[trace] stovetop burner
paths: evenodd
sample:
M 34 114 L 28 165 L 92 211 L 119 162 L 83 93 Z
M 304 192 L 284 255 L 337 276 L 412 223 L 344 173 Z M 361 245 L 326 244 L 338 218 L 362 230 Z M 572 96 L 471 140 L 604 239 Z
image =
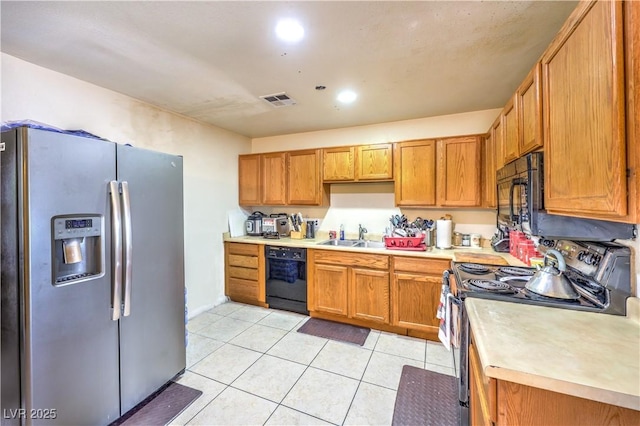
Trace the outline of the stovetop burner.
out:
M 557 302 L 565 304 L 581 305 L 579 299 L 564 299 L 541 295 L 530 290 L 525 288 L 521 291 L 528 299 L 540 301 L 546 301 Z
M 508 276 L 533 276 L 537 270 L 529 268 L 509 267 L 499 267 L 497 272 Z
M 473 279 L 466 281 L 467 286 L 474 290 L 480 291 L 484 291 L 502 293 L 513 293 L 516 291 L 510 286 L 505 282 L 494 280 Z
M 489 267 L 486 266 L 481 264 L 467 263 L 463 263 L 458 265 L 458 269 L 459 268 L 465 272 L 473 274 L 485 274 L 489 272 L 490 271 Z

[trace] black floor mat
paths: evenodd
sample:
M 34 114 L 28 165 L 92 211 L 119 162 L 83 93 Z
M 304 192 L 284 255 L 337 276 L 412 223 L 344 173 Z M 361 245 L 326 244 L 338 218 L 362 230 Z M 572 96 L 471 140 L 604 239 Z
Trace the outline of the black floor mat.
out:
M 411 366 L 404 365 L 395 403 L 392 425 L 397 426 L 405 425 L 442 426 L 459 424 L 459 408 L 457 378 Z
M 202 391 L 198 390 L 173 382 L 167 385 L 147 398 L 109 426 L 134 426 L 138 425 L 143 426 L 159 426 L 166 425 L 201 395 Z
M 329 339 L 352 343 L 362 346 L 365 342 L 370 332 L 370 329 L 351 325 L 338 323 L 331 321 L 315 318 L 309 318 L 297 331 L 299 332 Z

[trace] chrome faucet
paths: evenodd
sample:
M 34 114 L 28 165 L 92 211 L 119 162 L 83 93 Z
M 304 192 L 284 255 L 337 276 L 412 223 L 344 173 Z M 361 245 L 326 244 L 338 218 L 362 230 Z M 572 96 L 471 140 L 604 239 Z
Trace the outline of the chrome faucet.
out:
M 365 228 L 360 224 L 359 223 L 358 239 L 360 240 L 364 240 L 364 234 L 368 232 L 366 228 Z

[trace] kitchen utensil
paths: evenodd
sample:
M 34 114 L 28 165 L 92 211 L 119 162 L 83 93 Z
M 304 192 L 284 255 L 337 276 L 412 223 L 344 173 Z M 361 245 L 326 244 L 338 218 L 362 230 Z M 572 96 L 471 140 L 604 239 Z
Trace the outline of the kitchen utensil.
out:
M 312 220 L 308 220 L 306 223 L 306 238 L 311 239 L 315 238 L 315 222 Z
M 546 251 L 544 258 L 544 267 L 535 273 L 524 288 L 532 292 L 543 296 L 564 299 L 577 300 L 580 296 L 564 273 L 566 270 L 566 263 L 562 254 L 558 251 L 554 249 L 550 249 Z M 559 268 L 555 268 L 553 265 L 547 264 L 547 260 L 552 256 L 555 257 Z

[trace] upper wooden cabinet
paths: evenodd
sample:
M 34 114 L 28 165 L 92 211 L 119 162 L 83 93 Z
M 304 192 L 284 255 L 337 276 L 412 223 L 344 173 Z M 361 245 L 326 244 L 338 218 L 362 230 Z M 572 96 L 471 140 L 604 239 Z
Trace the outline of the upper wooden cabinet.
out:
M 356 179 L 361 181 L 366 180 L 393 180 L 393 147 L 391 143 L 386 144 L 364 145 L 357 147 L 356 166 Z
M 251 206 L 262 204 L 261 191 L 261 156 L 258 154 L 253 154 L 251 155 L 240 155 L 239 158 L 238 168 L 239 182 L 239 204 Z
M 516 92 L 516 99 L 517 103 L 516 107 L 518 115 L 518 136 L 519 156 L 520 156 L 543 147 L 542 126 L 542 110 L 541 87 L 541 63 L 537 63 L 527 76 Z
M 496 170 L 501 168 L 505 165 L 504 160 L 503 150 L 504 142 L 503 143 L 504 138 L 502 122 L 502 113 L 496 119 L 493 124 L 491 129 L 494 143 L 495 163 Z
M 323 154 L 323 180 L 326 182 L 355 181 L 355 147 L 338 147 L 336 148 L 326 148 L 322 150 Z
M 287 153 L 287 190 L 286 204 L 291 205 L 321 205 L 323 202 L 323 190 L 321 178 L 321 153 L 319 149 L 313 150 L 292 151 Z
M 394 155 L 395 161 L 395 203 L 399 206 L 436 206 L 436 172 L 437 144 L 435 140 L 419 140 L 415 141 L 396 143 Z
M 502 115 L 502 126 L 503 136 L 502 140 L 503 146 L 502 152 L 503 158 L 502 163 L 506 164 L 518 158 L 519 156 L 519 150 L 518 113 L 516 99 L 516 95 L 514 95 L 505 106 Z
M 239 204 L 246 206 L 275 205 L 323 205 L 327 200 L 327 189 L 322 185 L 321 170 L 321 149 L 316 149 L 306 150 L 246 155 L 239 155 Z
M 482 187 L 482 206 L 488 208 L 497 208 L 496 167 L 495 141 L 493 129 L 492 128 L 483 140 L 482 151 L 483 176 Z
M 328 182 L 384 181 L 393 179 L 393 147 L 391 143 L 383 144 L 353 146 L 330 148 L 323 149 L 323 181 Z
M 542 58 L 543 116 L 543 130 L 545 145 L 545 207 L 549 212 L 573 216 L 606 218 L 612 220 L 624 220 L 627 216 L 627 167 L 626 162 L 624 74 L 622 1 L 580 2 Z
M 287 184 L 286 171 L 286 155 L 283 151 L 279 153 L 270 153 L 261 155 L 262 187 L 262 204 L 267 205 L 286 205 Z
M 469 207 L 481 205 L 480 175 L 481 165 L 481 136 L 466 136 L 438 140 L 437 204 L 441 206 Z
M 409 206 L 424 207 L 435 206 L 460 207 L 481 206 L 480 196 L 481 140 L 480 136 L 464 136 L 436 140 L 421 140 L 395 143 L 395 200 L 397 206 Z

